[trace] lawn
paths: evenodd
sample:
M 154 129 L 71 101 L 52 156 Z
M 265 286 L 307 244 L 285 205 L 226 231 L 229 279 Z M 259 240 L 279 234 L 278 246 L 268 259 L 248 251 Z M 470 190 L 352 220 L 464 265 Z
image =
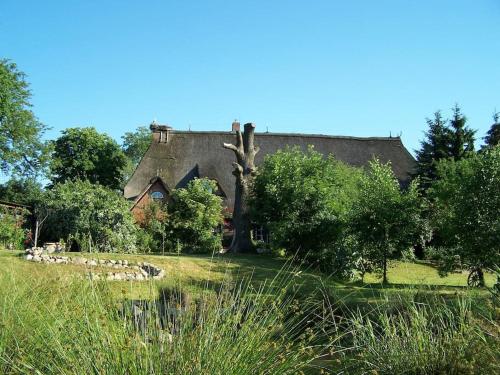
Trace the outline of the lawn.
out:
M 116 296 L 134 299 L 144 299 L 155 298 L 158 288 L 169 286 L 181 286 L 195 293 L 204 290 L 216 288 L 224 281 L 250 280 L 256 287 L 267 280 L 273 279 L 279 271 L 286 267 L 286 272 L 295 280 L 295 284 L 301 286 L 306 292 L 322 285 L 327 289 L 351 301 L 360 302 L 375 300 L 384 295 L 392 294 L 417 288 L 447 294 L 466 291 L 467 272 L 455 273 L 440 277 L 435 267 L 428 263 L 421 263 L 392 262 L 388 275 L 390 284 L 386 286 L 380 285 L 381 278 L 375 274 L 366 274 L 364 284 L 339 282 L 333 278 L 306 269 L 292 268 L 282 259 L 268 255 L 177 255 L 109 254 L 69 253 L 68 256 L 80 256 L 104 259 L 127 259 L 130 263 L 149 262 L 166 270 L 166 278 L 152 282 L 112 281 L 111 286 Z M 33 279 L 47 277 L 55 282 L 63 284 L 65 280 L 77 274 L 84 275 L 90 271 L 89 267 L 73 265 L 60 265 L 35 263 L 24 260 L 22 252 L 16 251 L 0 250 L 0 269 L 11 270 L 16 273 L 27 275 Z M 490 288 L 495 282 L 494 275 L 486 273 L 486 283 Z

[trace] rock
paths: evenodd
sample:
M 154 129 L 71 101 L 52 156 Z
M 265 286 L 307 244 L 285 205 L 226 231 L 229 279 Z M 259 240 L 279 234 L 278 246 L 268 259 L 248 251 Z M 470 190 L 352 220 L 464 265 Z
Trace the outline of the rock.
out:
M 102 259 L 100 259 L 99 262 L 99 264 L 103 265 L 106 264 L 106 260 Z
M 32 260 L 36 262 L 41 262 L 42 260 L 42 258 L 38 255 L 34 255 Z
M 87 265 L 92 266 L 97 266 L 98 264 L 96 260 L 94 259 L 90 259 L 92 260 L 87 261 Z
M 79 265 L 83 265 L 87 263 L 87 259 L 82 257 L 77 257 L 73 258 L 73 264 Z
M 28 253 L 25 258 L 26 260 L 31 261 L 33 259 L 33 255 Z

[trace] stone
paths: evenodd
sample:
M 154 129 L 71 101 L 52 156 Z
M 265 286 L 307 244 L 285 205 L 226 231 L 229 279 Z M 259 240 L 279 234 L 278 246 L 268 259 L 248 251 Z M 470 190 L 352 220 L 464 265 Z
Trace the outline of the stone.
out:
M 33 255 L 28 253 L 25 258 L 26 260 L 31 261 L 33 259 Z
M 96 260 L 94 259 L 90 259 L 92 260 L 87 261 L 87 264 L 90 266 L 97 266 L 98 264 Z
M 42 260 L 42 258 L 38 255 L 34 255 L 32 260 L 36 262 L 41 262 Z
M 87 259 L 82 257 L 77 257 L 73 258 L 73 263 L 77 265 L 83 265 L 87 263 Z

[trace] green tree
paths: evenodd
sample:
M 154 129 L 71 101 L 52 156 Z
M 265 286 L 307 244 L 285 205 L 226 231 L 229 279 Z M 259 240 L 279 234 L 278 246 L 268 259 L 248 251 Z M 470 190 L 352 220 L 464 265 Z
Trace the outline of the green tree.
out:
M 169 235 L 169 239 L 173 242 L 174 246 L 179 245 L 183 251 L 196 252 L 215 252 L 221 250 L 222 246 L 222 237 L 216 230 L 219 225 L 223 223 L 222 204 L 222 199 L 218 196 L 214 194 L 217 189 L 217 183 L 205 178 L 193 180 L 189 182 L 186 188 L 177 189 L 173 191 L 171 201 L 168 205 L 168 219 L 167 223 Z
M 500 196 L 499 192 L 500 180 L 500 147 L 497 146 L 460 161 L 447 160 L 440 163 L 438 167 L 438 179 L 432 186 L 430 192 L 434 202 L 433 219 L 434 225 L 440 233 L 443 246 L 440 254 L 442 262 L 440 267 L 444 273 L 456 267 L 466 267 L 470 269 L 469 284 L 479 286 L 484 285 L 483 269 L 500 264 Z
M 127 159 L 127 163 L 124 169 L 124 182 L 128 180 L 132 175 L 140 161 L 146 152 L 150 145 L 152 140 L 151 131 L 146 127 L 142 126 L 131 132 L 126 132 L 122 137 L 122 149 Z
M 500 114 L 496 111 L 493 116 L 494 123 L 491 126 L 487 133 L 487 136 L 484 138 L 485 142 L 485 147 L 489 147 L 496 146 L 500 144 Z
M 279 151 L 266 157 L 255 178 L 251 202 L 253 220 L 269 229 L 273 246 L 277 248 L 284 248 L 287 254 L 296 255 L 309 263 L 315 263 L 324 268 L 331 269 L 335 259 L 339 259 L 340 255 L 336 250 L 340 248 L 336 242 L 340 239 L 347 214 L 357 194 L 357 186 L 361 172 L 333 159 L 333 157 L 325 158 L 311 147 L 304 153 L 298 146 Z
M 126 158 L 123 152 L 117 143 L 108 135 L 97 132 L 95 128 L 91 127 L 84 128 L 70 128 L 63 131 L 62 136 L 55 141 L 51 167 L 52 181 L 54 184 L 76 179 L 87 180 L 93 183 L 98 183 L 112 189 L 119 189 L 122 182 L 122 174 L 126 164 Z
M 461 112 L 460 108 L 457 103 L 453 109 L 453 116 L 450 122 L 451 137 L 450 140 L 450 155 L 456 160 L 460 160 L 474 151 L 475 131 L 466 126 L 467 119 Z
M 410 248 L 421 240 L 424 223 L 422 217 L 422 201 L 419 196 L 417 180 L 413 181 L 407 190 L 402 190 L 389 164 L 383 164 L 375 160 L 370 163 L 370 170 L 363 176 L 359 198 L 355 203 L 351 213 L 350 224 L 351 231 L 355 235 L 362 250 L 363 258 L 368 261 L 377 269 L 382 271 L 384 284 L 388 282 L 387 275 L 388 260 L 399 258 L 404 251 Z
M 63 183 L 55 185 L 53 189 L 49 190 L 41 204 L 43 207 L 39 210 L 49 213 L 42 235 L 43 239 L 55 241 L 62 239 L 68 243 L 83 251 L 118 252 L 136 252 L 136 242 L 137 228 L 130 210 L 130 204 L 118 193 L 98 184 L 94 184 L 85 180 L 69 180 Z
M 417 167 L 416 175 L 420 180 L 420 186 L 425 192 L 437 177 L 436 172 L 437 165 L 440 160 L 451 158 L 458 160 L 468 155 L 474 151 L 474 137 L 475 131 L 466 126 L 467 118 L 462 114 L 458 104 L 453 109 L 453 116 L 450 121 L 444 120 L 440 111 L 435 112 L 433 119 L 427 119 L 427 123 L 429 128 L 425 135 L 426 139 L 421 142 L 421 148 L 416 151 Z
M 28 205 L 33 205 L 40 200 L 43 194 L 43 189 L 39 182 L 32 178 L 27 178 L 23 179 L 17 178 L 13 178 L 0 185 L 0 200 Z
M 446 125 L 446 121 L 442 118 L 441 111 L 434 112 L 434 119 L 427 119 L 428 130 L 425 134 L 426 139 L 422 141 L 420 150 L 416 150 L 417 168 L 417 176 L 419 176 L 423 188 L 428 188 L 432 181 L 436 180 L 436 165 L 439 160 L 450 157 L 450 132 Z
M 37 176 L 43 173 L 47 162 L 47 145 L 40 140 L 46 128 L 35 116 L 31 110 L 31 94 L 25 74 L 17 69 L 16 64 L 1 58 L 0 63 L 0 170 L 5 173 L 13 172 L 23 176 Z

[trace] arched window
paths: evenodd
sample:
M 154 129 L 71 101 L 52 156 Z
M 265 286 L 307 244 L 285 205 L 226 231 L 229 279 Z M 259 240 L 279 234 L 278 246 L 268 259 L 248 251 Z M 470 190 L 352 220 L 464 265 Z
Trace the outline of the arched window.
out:
M 151 198 L 156 201 L 163 200 L 164 196 L 162 192 L 158 191 L 155 191 L 151 193 Z

